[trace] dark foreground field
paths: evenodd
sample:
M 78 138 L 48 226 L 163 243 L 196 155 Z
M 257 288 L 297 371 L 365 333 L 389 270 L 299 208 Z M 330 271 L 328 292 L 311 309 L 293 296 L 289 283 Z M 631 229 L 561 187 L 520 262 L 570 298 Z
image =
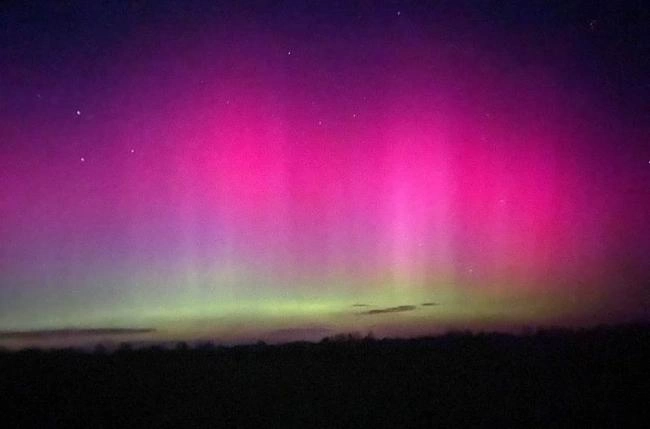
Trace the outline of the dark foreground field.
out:
M 67 351 L 0 353 L 0 389 L 3 427 L 193 427 L 391 427 L 556 427 L 570 424 L 576 427 L 632 427 L 634 420 L 640 428 L 648 423 L 650 362 L 650 329 L 639 325 L 572 332 L 564 331 L 544 331 L 528 336 L 450 334 L 438 338 L 411 340 L 331 340 L 315 344 L 297 343 L 280 346 L 261 345 L 227 348 L 120 350 L 114 353 L 86 353 Z

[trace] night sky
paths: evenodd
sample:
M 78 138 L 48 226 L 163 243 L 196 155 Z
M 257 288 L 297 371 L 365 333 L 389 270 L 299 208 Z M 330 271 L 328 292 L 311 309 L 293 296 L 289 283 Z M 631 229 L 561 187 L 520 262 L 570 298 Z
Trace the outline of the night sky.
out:
M 313 340 L 344 331 L 406 337 L 455 329 L 489 330 L 551 325 L 579 326 L 650 319 L 650 7 L 643 2 L 297 1 L 220 2 L 202 1 L 12 1 L 0 3 L 0 345 L 42 342 L 58 345 L 84 341 L 211 339 L 223 342 Z

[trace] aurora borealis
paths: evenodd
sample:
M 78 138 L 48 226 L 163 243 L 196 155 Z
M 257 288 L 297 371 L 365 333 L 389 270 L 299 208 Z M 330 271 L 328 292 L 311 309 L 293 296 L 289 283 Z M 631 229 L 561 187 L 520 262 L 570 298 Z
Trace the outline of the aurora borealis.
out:
M 622 21 L 604 2 L 573 10 L 553 3 L 501 6 L 498 12 L 479 2 L 252 2 L 246 6 L 207 1 L 71 2 L 8 3 L 0 12 L 0 331 L 69 330 L 136 330 L 138 339 L 211 339 L 229 341 L 316 339 L 339 331 L 408 336 L 450 329 L 507 329 L 546 324 L 583 325 L 647 319 L 650 300 L 650 163 L 647 42 L 640 34 L 641 21 Z

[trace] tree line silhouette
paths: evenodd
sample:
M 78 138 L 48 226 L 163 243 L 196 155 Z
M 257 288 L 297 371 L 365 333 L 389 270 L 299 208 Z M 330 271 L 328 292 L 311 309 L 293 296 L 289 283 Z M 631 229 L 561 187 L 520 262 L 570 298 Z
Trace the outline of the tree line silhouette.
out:
M 441 336 L 412 339 L 380 339 L 352 334 L 335 335 L 317 343 L 298 342 L 278 345 L 256 344 L 227 347 L 206 343 L 194 345 L 179 343 L 170 349 L 159 346 L 137 348 L 125 343 L 112 352 L 99 345 L 92 353 L 72 349 L 0 351 L 0 389 L 5 427 L 150 427 L 414 427 L 503 426 L 553 427 L 571 424 L 580 427 L 627 427 L 646 415 L 650 368 L 650 330 L 646 324 L 576 330 L 548 329 L 522 334 L 452 332 Z

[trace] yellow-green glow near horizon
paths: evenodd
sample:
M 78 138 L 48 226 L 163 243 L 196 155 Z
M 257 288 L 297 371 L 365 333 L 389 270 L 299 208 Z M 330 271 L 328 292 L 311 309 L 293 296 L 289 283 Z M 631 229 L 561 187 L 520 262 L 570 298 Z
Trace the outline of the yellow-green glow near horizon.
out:
M 339 333 L 354 332 L 364 335 L 371 332 L 377 336 L 421 335 L 443 332 L 449 329 L 490 329 L 519 328 L 531 324 L 531 320 L 541 324 L 550 323 L 576 313 L 578 306 L 575 294 L 564 296 L 558 293 L 551 297 L 534 288 L 516 288 L 499 285 L 480 284 L 481 290 L 471 290 L 470 286 L 451 283 L 450 279 L 437 283 L 430 279 L 420 286 L 398 281 L 394 272 L 354 285 L 354 280 L 345 277 L 303 280 L 302 287 L 278 296 L 263 291 L 276 291 L 282 289 L 267 278 L 265 283 L 260 276 L 213 271 L 209 273 L 194 273 L 166 279 L 144 277 L 138 280 L 140 285 L 150 282 L 144 290 L 158 289 L 161 294 L 144 296 L 130 295 L 128 304 L 118 306 L 109 301 L 104 308 L 97 306 L 90 315 L 73 306 L 42 320 L 43 326 L 56 326 L 68 328 L 118 328 L 123 326 L 156 327 L 156 331 L 138 335 L 137 340 L 163 341 L 189 339 L 228 342 L 253 341 L 257 339 L 272 341 L 304 338 L 313 340 Z M 25 320 L 14 319 L 16 331 L 33 321 L 33 314 L 25 313 Z M 589 308 L 587 297 L 580 297 L 580 308 L 583 313 Z M 241 277 L 253 282 L 244 288 L 239 282 Z M 242 296 L 241 290 L 251 291 L 249 296 Z M 341 284 L 349 291 L 341 294 Z M 389 311 L 402 306 L 402 311 Z M 185 282 L 181 288 L 175 282 Z M 265 285 L 261 289 L 254 282 Z M 519 292 L 506 294 L 507 290 Z M 595 305 L 597 297 L 591 298 Z

